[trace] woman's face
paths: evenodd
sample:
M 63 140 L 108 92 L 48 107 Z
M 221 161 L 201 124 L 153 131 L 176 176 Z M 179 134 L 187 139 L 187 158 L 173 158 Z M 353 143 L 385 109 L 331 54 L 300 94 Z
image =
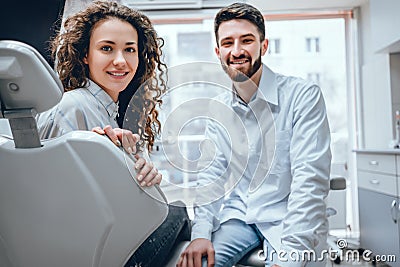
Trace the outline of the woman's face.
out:
M 89 49 L 87 55 L 83 58 L 84 63 L 88 65 L 89 71 L 89 78 L 99 85 L 100 87 L 108 93 L 116 103 L 119 93 L 125 89 L 134 77 L 139 64 L 138 49 L 138 35 L 137 31 L 130 23 L 114 18 L 98 22 L 94 27 L 90 39 Z

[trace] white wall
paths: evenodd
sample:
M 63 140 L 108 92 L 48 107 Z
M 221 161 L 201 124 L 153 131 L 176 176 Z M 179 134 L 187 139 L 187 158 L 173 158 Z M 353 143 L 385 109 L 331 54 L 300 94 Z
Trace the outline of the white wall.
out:
M 360 60 L 361 86 L 361 113 L 359 117 L 361 119 L 362 129 L 359 130 L 363 140 L 360 148 L 375 149 L 382 149 L 389 148 L 390 141 L 394 138 L 393 133 L 393 122 L 391 90 L 390 59 L 389 54 L 376 51 L 375 39 L 380 37 L 372 31 L 370 1 L 366 1 L 361 7 L 360 32 L 360 42 L 361 56 Z

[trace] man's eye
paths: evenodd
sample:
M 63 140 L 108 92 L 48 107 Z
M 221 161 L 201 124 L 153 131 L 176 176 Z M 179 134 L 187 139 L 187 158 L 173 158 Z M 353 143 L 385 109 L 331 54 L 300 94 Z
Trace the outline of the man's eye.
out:
M 220 45 L 224 46 L 228 46 L 232 44 L 232 42 L 224 42 Z
M 109 52 L 110 51 L 112 51 L 112 48 L 109 46 L 105 46 L 101 47 L 101 50 Z
M 246 43 L 250 43 L 254 41 L 251 39 L 246 39 L 242 42 Z

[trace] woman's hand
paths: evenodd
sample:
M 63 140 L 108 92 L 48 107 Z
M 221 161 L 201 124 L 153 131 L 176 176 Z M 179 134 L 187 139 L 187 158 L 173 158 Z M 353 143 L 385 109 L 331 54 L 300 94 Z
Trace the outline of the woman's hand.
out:
M 137 171 L 137 179 L 141 186 L 151 186 L 156 184 L 160 184 L 162 179 L 162 174 L 158 172 L 157 168 L 155 168 L 153 162 L 148 162 L 142 157 L 136 153 L 136 144 L 140 139 L 139 134 L 134 134 L 128 130 L 117 128 L 112 128 L 109 124 L 103 128 L 97 127 L 93 128 L 92 131 L 97 133 L 101 135 L 107 135 L 112 142 L 119 147 L 122 145 L 125 151 L 130 154 L 135 154 L 134 156 L 136 159 L 135 168 Z
M 136 149 L 136 144 L 140 139 L 139 135 L 137 134 L 133 134 L 131 131 L 123 129 L 117 128 L 112 128 L 109 124 L 102 129 L 101 127 L 95 127 L 91 130 L 101 135 L 107 135 L 110 140 L 116 145 L 120 147 L 121 145 L 128 154 L 134 154 L 137 152 Z
M 138 154 L 134 156 L 137 160 L 135 164 L 135 168 L 137 171 L 137 179 L 141 186 L 151 186 L 156 184 L 160 184 L 162 179 L 162 174 L 158 172 L 157 168 L 156 168 L 152 162 L 147 162 L 142 156 L 141 158 Z

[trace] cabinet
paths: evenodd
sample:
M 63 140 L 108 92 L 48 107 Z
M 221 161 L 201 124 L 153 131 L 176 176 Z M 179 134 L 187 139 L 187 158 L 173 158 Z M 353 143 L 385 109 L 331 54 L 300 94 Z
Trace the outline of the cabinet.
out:
M 373 255 L 388 258 L 393 255 L 397 258 L 395 262 L 388 262 L 389 266 L 400 267 L 400 227 L 399 222 L 400 218 L 399 197 L 400 187 L 399 183 L 400 171 L 400 151 L 391 150 L 386 152 L 368 150 L 370 151 L 357 151 L 357 165 L 358 187 L 360 226 L 360 247 L 373 251 Z

